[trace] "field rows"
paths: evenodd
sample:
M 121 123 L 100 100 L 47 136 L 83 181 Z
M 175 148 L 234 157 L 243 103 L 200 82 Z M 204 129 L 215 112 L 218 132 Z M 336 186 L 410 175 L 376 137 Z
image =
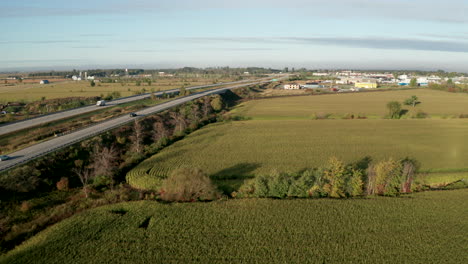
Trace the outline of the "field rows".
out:
M 239 263 L 462 263 L 468 262 L 467 247 L 468 218 L 465 201 L 468 197 L 468 190 L 418 193 L 400 199 L 380 197 L 365 199 L 334 200 L 330 199 L 308 200 L 290 200 L 244 199 L 207 203 L 163 204 L 145 201 L 119 204 L 99 208 L 84 212 L 51 227 L 26 242 L 0 259 L 0 263 L 25 263 L 32 260 L 36 263 Z
M 457 116 L 461 114 L 468 114 L 468 94 L 461 94 L 451 93 L 426 89 L 415 89 L 398 91 L 348 93 L 344 94 L 336 94 L 279 98 L 250 101 L 239 106 L 234 112 L 238 114 L 260 119 L 310 119 L 315 113 L 326 113 L 338 115 L 351 114 L 357 115 L 363 114 L 370 118 L 381 118 L 387 114 L 386 104 L 390 101 L 397 101 L 401 102 L 415 94 L 421 103 L 415 107 L 408 106 L 404 106 L 405 109 L 409 110 L 408 117 L 420 111 L 425 112 L 433 117 L 442 118 L 449 118 Z
M 281 121 L 261 120 L 239 121 L 221 124 L 214 124 L 195 132 L 187 137 L 141 163 L 129 173 L 129 184 L 144 188 L 141 182 L 137 183 L 133 180 L 142 176 L 147 184 L 154 179 L 164 178 L 172 170 L 180 167 L 199 168 L 205 171 L 214 179 L 240 179 L 261 174 L 267 174 L 275 170 L 286 172 L 297 172 L 303 169 L 323 166 L 332 155 L 348 163 L 370 156 L 376 161 L 392 157 L 396 159 L 408 157 L 417 159 L 422 165 L 421 170 L 444 170 L 463 169 L 468 167 L 468 143 L 465 139 L 468 132 L 468 120 L 458 119 L 456 120 L 285 120 Z

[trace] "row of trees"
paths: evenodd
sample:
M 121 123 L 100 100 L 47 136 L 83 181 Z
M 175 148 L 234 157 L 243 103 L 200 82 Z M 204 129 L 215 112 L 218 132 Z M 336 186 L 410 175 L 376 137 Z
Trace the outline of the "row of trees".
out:
M 353 197 L 367 195 L 377 195 L 394 196 L 404 193 L 408 193 L 412 191 L 412 185 L 416 171 L 418 167 L 417 162 L 410 159 L 398 160 L 390 159 L 371 164 L 371 158 L 366 158 L 357 163 L 346 165 L 341 161 L 336 158 L 330 158 L 327 168 L 319 168 L 306 170 L 300 173 L 284 173 L 274 172 L 269 175 L 258 176 L 246 182 L 240 187 L 239 191 L 232 194 L 237 197 L 272 197 L 276 198 L 295 197 L 304 198 L 311 197 L 316 198 L 323 197 L 338 198 Z

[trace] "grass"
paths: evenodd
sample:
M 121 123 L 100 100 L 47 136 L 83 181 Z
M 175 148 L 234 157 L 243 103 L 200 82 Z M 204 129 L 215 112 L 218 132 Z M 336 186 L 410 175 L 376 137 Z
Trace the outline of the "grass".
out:
M 153 81 L 150 87 L 145 82 L 141 82 L 141 86 L 137 86 L 135 82 L 130 82 L 123 85 L 120 83 L 98 83 L 93 88 L 88 81 L 75 82 L 71 81 L 52 83 L 48 85 L 32 84 L 20 84 L 13 86 L 0 86 L 0 103 L 23 101 L 28 102 L 40 100 L 43 96 L 48 99 L 71 97 L 77 96 L 82 97 L 100 96 L 102 94 L 106 95 L 113 92 L 120 92 L 122 97 L 133 95 L 143 89 L 149 92 L 153 89 L 156 91 L 161 91 L 168 90 L 184 86 L 194 86 L 208 84 L 213 84 L 213 79 L 195 78 L 188 78 L 186 81 L 181 78 L 163 78 Z M 233 81 L 230 79 L 219 79 L 218 82 Z
M 334 200 L 330 199 L 300 200 L 243 199 L 206 203 L 168 204 L 146 201 L 124 203 L 106 206 L 80 213 L 45 230 L 12 251 L 0 257 L 0 263 L 202 263 L 464 263 L 468 262 L 467 248 L 468 214 L 465 201 L 468 197 L 468 189 L 462 190 L 419 193 L 398 198 L 376 197 L 365 199 Z
M 439 169 L 447 170 L 466 168 L 468 164 L 468 144 L 465 144 L 468 127 L 468 120 L 461 119 L 445 120 L 381 120 L 368 119 L 364 120 L 255 120 L 213 124 L 197 131 L 141 163 L 127 174 L 128 183 L 140 188 L 153 188 L 172 170 L 179 167 L 196 167 L 205 171 L 215 180 L 241 179 L 278 170 L 284 172 L 296 172 L 303 169 L 323 166 L 332 155 L 346 162 L 354 162 L 370 155 L 375 161 L 392 157 L 396 159 L 410 157 L 417 159 L 422 165 L 422 170 Z
M 410 116 L 418 111 L 422 111 L 427 113 L 432 117 L 446 118 L 447 117 L 457 116 L 464 113 L 468 113 L 468 94 L 451 93 L 440 91 L 425 89 L 415 89 L 411 90 L 388 91 L 382 92 L 363 92 L 340 94 L 341 93 L 316 96 L 290 97 L 251 101 L 240 105 L 235 111 L 235 113 L 251 117 L 255 119 L 310 119 L 312 115 L 323 112 L 338 115 L 343 115 L 349 113 L 356 114 L 363 113 L 372 118 L 381 118 L 387 114 L 386 104 L 390 101 L 397 101 L 401 102 L 413 95 L 416 95 L 421 103 L 414 108 L 410 106 L 404 106 L 404 108 L 409 110 L 407 116 Z

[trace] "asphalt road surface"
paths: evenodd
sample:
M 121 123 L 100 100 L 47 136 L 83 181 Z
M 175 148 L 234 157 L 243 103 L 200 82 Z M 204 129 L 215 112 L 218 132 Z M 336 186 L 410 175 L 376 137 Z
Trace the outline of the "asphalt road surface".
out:
M 0 161 L 0 171 L 4 171 L 18 165 L 34 159 L 83 140 L 100 134 L 104 132 L 118 127 L 148 115 L 163 111 L 176 106 L 201 97 L 213 94 L 221 93 L 229 89 L 238 88 L 268 82 L 270 81 L 254 81 L 256 82 L 247 83 L 195 93 L 191 95 L 183 97 L 164 103 L 135 112 L 138 116 L 134 117 L 130 117 L 129 115 L 125 115 L 108 120 L 70 133 L 62 135 L 15 152 L 10 154 L 11 159 L 3 161 Z
M 0 136 L 31 127 L 33 127 L 52 122 L 54 121 L 79 115 L 110 107 L 121 104 L 144 99 L 148 98 L 152 95 L 149 93 L 145 94 L 121 98 L 114 100 L 106 102 L 106 106 L 98 106 L 94 105 L 77 108 L 72 109 L 53 113 L 34 118 L 6 124 L 4 125 L 0 125 Z M 217 86 L 234 84 L 246 82 L 252 82 L 252 80 L 243 80 L 243 81 L 230 82 L 226 83 L 220 83 L 209 85 L 195 86 L 186 88 L 186 90 L 192 90 L 196 89 L 213 87 Z M 155 95 L 161 95 L 164 93 L 169 93 L 178 92 L 180 89 L 170 89 L 172 90 L 163 91 L 155 93 Z M 260 81 L 258 80 L 253 80 L 254 81 Z

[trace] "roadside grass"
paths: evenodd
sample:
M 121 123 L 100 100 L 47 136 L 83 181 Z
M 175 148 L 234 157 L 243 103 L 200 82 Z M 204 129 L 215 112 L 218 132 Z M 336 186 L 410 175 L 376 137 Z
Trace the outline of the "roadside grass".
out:
M 467 167 L 468 153 L 468 145 L 465 140 L 468 129 L 468 120 L 461 119 L 447 120 L 369 120 L 271 120 L 263 121 L 255 120 L 230 122 L 213 124 L 192 133 L 184 139 L 164 149 L 159 153 L 142 162 L 127 174 L 127 181 L 134 187 L 141 188 L 154 187 L 174 169 L 184 167 L 202 169 L 216 181 L 229 180 L 233 181 L 270 173 L 275 170 L 282 172 L 297 172 L 304 169 L 323 166 L 330 157 L 334 156 L 348 163 L 357 161 L 367 156 L 371 157 L 376 161 L 391 158 L 400 159 L 408 157 L 418 160 L 423 171 L 432 170 L 458 171 Z
M 401 102 L 413 95 L 416 95 L 421 103 L 415 107 L 409 106 L 402 107 L 410 111 L 402 118 L 409 118 L 420 110 L 426 113 L 432 118 L 455 118 L 462 114 L 468 114 L 468 94 L 458 93 L 451 93 L 440 91 L 425 89 L 412 89 L 410 90 L 400 90 L 394 91 L 372 92 L 340 93 L 315 96 L 305 96 L 263 99 L 246 102 L 237 107 L 233 112 L 257 119 L 273 119 L 284 118 L 288 119 L 293 118 L 297 119 L 301 118 L 306 119 L 317 113 L 326 113 L 334 115 L 334 118 L 339 118 L 346 114 L 352 114 L 357 115 L 362 113 L 369 118 L 384 117 L 387 113 L 386 104 L 390 101 L 397 101 Z
M 240 199 L 207 203 L 163 204 L 156 202 L 144 201 L 124 203 L 101 207 L 80 213 L 45 230 L 8 253 L 0 257 L 0 263 L 191 263 L 464 263 L 468 262 L 467 248 L 468 214 L 465 202 L 468 198 L 468 189 L 461 190 L 418 193 L 397 198 L 381 197 L 372 197 L 364 199 L 305 199 L 283 200 L 261 199 Z

